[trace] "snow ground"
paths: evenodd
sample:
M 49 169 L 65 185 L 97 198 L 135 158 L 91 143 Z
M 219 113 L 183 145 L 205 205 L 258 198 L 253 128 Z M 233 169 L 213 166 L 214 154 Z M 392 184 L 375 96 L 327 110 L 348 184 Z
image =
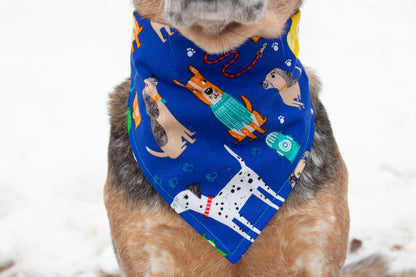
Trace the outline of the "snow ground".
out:
M 117 274 L 116 263 L 112 255 L 108 224 L 102 198 L 102 190 L 106 174 L 106 151 L 109 129 L 106 103 L 111 89 L 129 75 L 129 55 L 132 7 L 128 1 L 104 0 L 19 1 L 5 0 L 0 3 L 0 127 L 0 255 L 0 276 L 98 276 L 101 271 L 111 274 Z M 324 84 L 322 98 L 328 110 L 340 148 L 349 169 L 350 183 L 351 237 L 364 241 L 361 249 L 349 256 L 348 263 L 375 253 L 384 254 L 391 262 L 391 271 L 398 272 L 416 269 L 416 205 L 413 199 L 416 194 L 416 151 L 412 146 L 416 140 L 416 110 L 412 107 L 416 97 L 413 89 L 416 40 L 416 1 L 412 0 L 307 0 L 302 10 L 301 31 L 301 58 L 305 65 L 311 65 L 319 74 Z M 2 272 L 1 268 L 12 262 L 14 266 Z

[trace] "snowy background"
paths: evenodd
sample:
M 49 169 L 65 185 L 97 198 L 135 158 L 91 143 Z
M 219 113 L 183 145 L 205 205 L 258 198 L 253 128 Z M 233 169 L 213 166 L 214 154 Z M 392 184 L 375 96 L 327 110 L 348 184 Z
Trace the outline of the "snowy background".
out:
M 128 0 L 36 0 L 1 0 L 0 6 L 0 276 L 105 276 L 117 274 L 118 270 L 111 251 L 111 243 L 102 192 L 106 174 L 106 154 L 109 129 L 107 110 L 108 93 L 129 74 L 129 56 L 132 16 L 132 7 Z M 305 0 L 301 22 L 301 58 L 304 64 L 312 66 L 322 78 L 324 84 L 322 98 L 328 110 L 339 145 L 349 169 L 350 179 L 351 238 L 362 240 L 362 247 L 348 257 L 348 263 L 377 252 L 390 259 L 392 272 L 416 270 L 416 149 L 416 110 L 413 106 L 416 99 L 416 89 L 411 85 L 415 82 L 416 44 L 416 0 Z

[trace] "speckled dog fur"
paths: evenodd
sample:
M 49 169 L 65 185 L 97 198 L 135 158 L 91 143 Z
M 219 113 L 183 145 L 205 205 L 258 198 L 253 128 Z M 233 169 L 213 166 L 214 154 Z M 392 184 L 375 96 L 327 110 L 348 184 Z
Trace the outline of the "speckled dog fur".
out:
M 326 112 L 319 99 L 320 82 L 313 72 L 307 70 L 310 82 L 310 90 L 315 112 L 315 140 L 303 174 L 284 204 L 239 262 L 232 265 L 179 216 L 169 206 L 157 193 L 146 179 L 134 158 L 129 141 L 127 127 L 127 107 L 130 79 L 119 85 L 111 95 L 110 106 L 111 128 L 108 156 L 108 174 L 105 190 L 105 202 L 110 223 L 112 237 L 122 270 L 125 276 L 291 276 L 340 276 L 346 256 L 349 226 L 349 215 L 347 201 L 347 170 L 338 150 Z M 302 1 L 298 0 L 168 0 L 134 0 L 136 11 L 144 17 L 173 27 L 205 50 L 212 53 L 224 52 L 239 45 L 251 36 L 275 37 L 279 36 L 286 21 L 298 11 Z M 200 11 L 210 8 L 213 14 L 207 15 Z M 235 15 L 226 9 L 239 10 Z M 228 2 L 224 7 L 221 2 Z

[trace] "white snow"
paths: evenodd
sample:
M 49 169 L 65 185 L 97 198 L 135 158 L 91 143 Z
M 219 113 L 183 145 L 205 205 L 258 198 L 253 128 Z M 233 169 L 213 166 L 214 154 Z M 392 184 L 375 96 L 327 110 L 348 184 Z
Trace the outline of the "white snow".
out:
M 106 174 L 106 154 L 109 129 L 107 111 L 108 92 L 129 75 L 129 58 L 132 7 L 129 1 L 103 0 L 18 1 L 7 0 L 0 2 L 0 169 L 0 268 L 11 263 L 15 265 L 0 273 L 0 276 L 99 276 L 101 271 L 114 276 L 119 271 L 112 252 L 108 223 L 102 199 L 102 191 Z M 362 248 L 348 257 L 348 262 L 355 261 L 374 253 L 385 255 L 391 261 L 392 271 L 397 272 L 416 269 L 416 205 L 413 199 L 416 194 L 416 126 L 414 75 L 416 40 L 416 1 L 412 0 L 305 0 L 300 27 L 301 37 L 301 57 L 303 64 L 311 66 L 318 72 L 324 84 L 322 98 L 327 108 L 339 146 L 349 169 L 350 179 L 349 199 L 351 215 L 351 237 L 364 241 Z M 402 250 L 392 250 L 396 246 L 401 246 Z

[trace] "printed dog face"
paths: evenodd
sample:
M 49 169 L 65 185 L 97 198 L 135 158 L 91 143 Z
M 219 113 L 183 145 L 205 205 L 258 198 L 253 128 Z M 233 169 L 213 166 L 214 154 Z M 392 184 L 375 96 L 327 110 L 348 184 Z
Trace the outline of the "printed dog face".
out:
M 133 0 L 137 12 L 143 17 L 158 23 L 168 25 L 175 28 L 186 37 L 194 42 L 201 48 L 210 53 L 219 53 L 227 51 L 240 45 L 250 37 L 260 36 L 266 38 L 278 37 L 282 32 L 285 22 L 297 11 L 303 0 L 212 0 L 208 1 L 194 0 Z
M 194 67 L 190 65 L 189 70 L 194 74 L 185 85 L 176 80 L 173 80 L 175 84 L 179 85 L 186 88 L 192 92 L 196 97 L 209 106 L 215 104 L 220 100 L 223 93 L 218 87 L 209 81 Z
M 274 69 L 266 75 L 265 79 L 261 84 L 265 89 L 276 88 L 280 91 L 279 92 L 283 90 L 287 85 L 287 84 L 284 78 L 279 74 L 278 73 L 276 69 Z

